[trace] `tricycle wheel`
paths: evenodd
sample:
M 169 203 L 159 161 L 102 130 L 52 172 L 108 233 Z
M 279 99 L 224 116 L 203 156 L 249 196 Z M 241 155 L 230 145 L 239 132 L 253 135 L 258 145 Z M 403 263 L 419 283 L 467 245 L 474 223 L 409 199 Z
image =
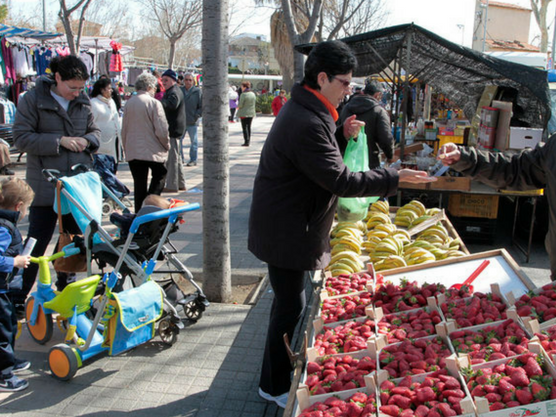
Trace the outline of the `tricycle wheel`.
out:
M 179 329 L 169 318 L 165 318 L 158 323 L 158 333 L 161 339 L 165 344 L 170 346 L 174 344 L 177 340 Z
M 53 323 L 51 314 L 45 314 L 42 306 L 39 306 L 37 316 L 34 325 L 31 325 L 31 318 L 34 306 L 35 299 L 32 295 L 27 300 L 25 306 L 25 313 L 28 329 L 33 339 L 40 344 L 45 344 L 51 339 L 53 331 Z
M 64 381 L 70 380 L 76 373 L 79 367 L 78 353 L 71 347 L 65 344 L 58 344 L 51 349 L 48 356 L 48 361 L 50 369 L 54 378 Z

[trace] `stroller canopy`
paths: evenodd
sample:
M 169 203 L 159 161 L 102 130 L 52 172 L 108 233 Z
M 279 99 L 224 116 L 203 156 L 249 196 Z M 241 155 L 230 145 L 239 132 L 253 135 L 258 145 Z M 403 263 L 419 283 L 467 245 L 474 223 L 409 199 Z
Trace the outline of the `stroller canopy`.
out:
M 75 204 L 62 192 L 60 198 L 62 215 L 70 213 L 72 214 L 81 231 L 84 233 L 91 220 L 95 220 L 99 224 L 101 224 L 102 216 L 102 188 L 99 175 L 95 172 L 91 171 L 69 177 L 63 177 L 59 180 L 63 182 L 63 189 L 78 203 L 80 207 Z M 54 209 L 57 213 L 57 202 L 55 199 L 54 205 Z

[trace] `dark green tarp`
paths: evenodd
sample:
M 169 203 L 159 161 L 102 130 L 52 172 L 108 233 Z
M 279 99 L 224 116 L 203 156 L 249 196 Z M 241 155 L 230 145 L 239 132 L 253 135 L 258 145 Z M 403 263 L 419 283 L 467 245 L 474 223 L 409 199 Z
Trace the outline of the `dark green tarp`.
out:
M 358 67 L 353 76 L 364 77 L 383 72 L 398 56 L 402 58 L 402 66 L 409 74 L 430 85 L 436 91 L 444 94 L 462 108 L 469 119 L 475 114 L 479 100 L 486 85 L 505 87 L 507 92 L 515 89 L 514 118 L 531 127 L 546 127 L 550 116 L 550 101 L 546 71 L 502 60 L 453 43 L 423 28 L 413 24 L 406 24 L 382 29 L 342 39 L 354 52 L 358 60 Z M 296 45 L 296 50 L 305 54 L 309 53 L 314 44 Z M 409 68 L 406 62 L 408 46 L 410 51 Z

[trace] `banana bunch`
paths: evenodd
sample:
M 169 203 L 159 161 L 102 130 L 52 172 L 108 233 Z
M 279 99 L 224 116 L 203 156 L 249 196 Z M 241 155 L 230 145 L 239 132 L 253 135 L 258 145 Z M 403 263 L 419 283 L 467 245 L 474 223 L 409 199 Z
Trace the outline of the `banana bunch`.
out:
M 391 224 L 392 222 L 389 215 L 381 212 L 375 211 L 370 211 L 371 214 L 366 224 L 367 230 L 371 230 L 373 229 L 377 226 L 381 224 Z
M 375 251 L 371 254 L 370 258 L 372 262 L 377 262 L 389 257 L 389 256 L 394 255 L 399 256 L 403 254 L 403 242 L 393 236 L 388 236 L 380 241 L 375 247 Z
M 372 203 L 369 212 L 381 212 L 388 215 L 390 207 L 388 202 L 379 200 L 374 203 Z
M 340 222 L 332 229 L 331 234 L 331 238 L 338 238 L 346 235 L 350 235 L 357 238 L 361 239 L 363 235 L 366 231 L 366 225 L 361 221 L 355 222 L 351 222 L 343 221 L 345 222 Z
M 337 276 L 341 274 L 350 274 L 364 270 L 364 265 L 360 258 L 358 254 L 352 251 L 348 250 L 344 250 L 335 253 L 332 255 L 331 260 L 327 268 L 333 276 Z
M 407 248 L 405 251 L 403 257 L 407 265 L 413 265 L 427 263 L 436 261 L 435 255 L 429 251 L 421 247 L 417 247 Z
M 417 200 L 412 200 L 411 202 L 401 207 L 396 213 L 394 220 L 394 224 L 401 227 L 409 228 L 415 220 L 425 215 L 426 213 L 426 208 L 422 203 Z
M 417 235 L 417 240 L 425 240 L 439 247 L 443 246 L 448 241 L 449 237 L 448 232 L 444 226 L 440 224 L 438 224 L 428 228 L 422 232 Z
M 459 250 L 447 250 L 441 259 L 457 258 L 458 257 L 466 256 L 467 255 L 463 252 Z
M 367 252 L 370 253 L 374 252 L 376 245 L 383 239 L 389 236 L 397 230 L 396 226 L 390 223 L 389 224 L 379 223 L 366 234 L 367 240 L 362 243 L 362 249 Z
M 429 208 L 431 209 L 426 209 L 425 215 L 433 216 L 441 212 L 441 209 L 439 208 Z
M 407 266 L 406 261 L 402 257 L 395 255 L 391 255 L 375 263 L 374 264 L 375 271 L 380 271 L 397 268 L 403 267 Z
M 403 245 L 409 244 L 412 240 L 410 234 L 406 231 L 408 230 L 401 229 L 397 229 L 390 235 L 401 241 Z

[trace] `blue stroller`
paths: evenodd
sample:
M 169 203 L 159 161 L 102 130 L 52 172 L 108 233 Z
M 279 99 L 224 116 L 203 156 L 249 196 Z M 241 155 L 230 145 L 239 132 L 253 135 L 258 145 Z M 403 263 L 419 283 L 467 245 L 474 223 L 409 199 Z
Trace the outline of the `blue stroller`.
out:
M 192 321 L 199 320 L 209 303 L 200 286 L 194 281 L 192 273 L 176 256 L 177 250 L 168 237 L 179 229 L 179 224 L 185 212 L 199 209 L 201 205 L 197 203 L 171 209 L 162 210 L 135 218 L 125 239 L 113 238 L 101 225 L 102 213 L 98 202 L 102 200 L 102 193 L 106 193 L 125 213 L 130 211 L 100 179 L 98 174 L 82 166 L 77 166 L 72 169 L 77 174 L 69 177 L 59 177 L 59 173 L 54 170 L 44 170 L 43 173 L 48 180 L 55 183 L 61 182 L 61 206 L 62 214 L 71 213 L 84 234 L 84 247 L 87 257 L 88 276 L 92 275 L 92 266 L 94 261 L 103 273 L 106 267 L 112 269 L 114 273 L 122 275 L 112 290 L 116 292 L 123 290 L 126 283 L 130 287 L 139 287 L 151 277 L 165 291 L 164 310 L 179 328 L 183 328 L 182 317 Z M 178 274 L 187 280 L 196 290 L 190 294 L 184 294 L 174 279 L 174 274 Z M 159 262 L 166 268 L 155 268 Z
M 114 160 L 106 155 L 100 154 L 96 154 L 94 159 L 93 170 L 98 173 L 104 185 L 127 207 L 132 207 L 132 202 L 126 197 L 131 193 L 128 187 L 120 181 L 114 173 L 116 168 Z M 118 204 L 110 197 L 107 193 L 103 192 L 102 214 L 106 216 L 110 215 L 115 209 L 119 208 Z

